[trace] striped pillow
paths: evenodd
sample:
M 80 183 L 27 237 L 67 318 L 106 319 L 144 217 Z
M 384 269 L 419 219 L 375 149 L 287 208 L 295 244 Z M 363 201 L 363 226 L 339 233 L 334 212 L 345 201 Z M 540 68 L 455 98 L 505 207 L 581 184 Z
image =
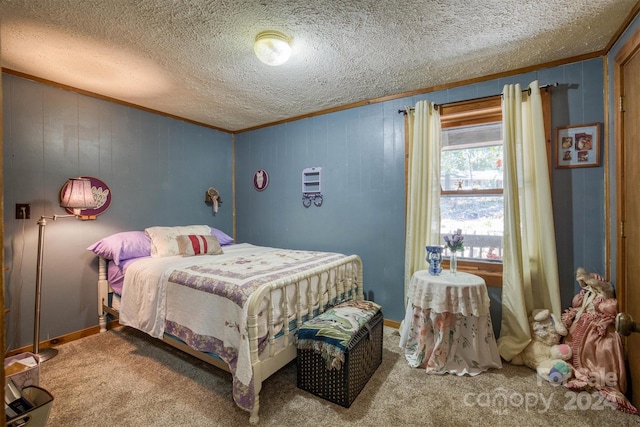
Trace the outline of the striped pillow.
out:
M 177 226 L 171 227 L 157 226 L 146 228 L 145 233 L 151 238 L 151 249 L 150 251 L 151 257 L 162 257 L 180 255 L 176 237 L 180 235 L 200 234 L 207 235 L 212 234 L 209 225 L 191 225 L 189 226 Z
M 223 252 L 216 236 L 212 235 L 180 235 L 176 237 L 180 254 L 184 256 L 205 255 L 213 255 L 222 254 Z

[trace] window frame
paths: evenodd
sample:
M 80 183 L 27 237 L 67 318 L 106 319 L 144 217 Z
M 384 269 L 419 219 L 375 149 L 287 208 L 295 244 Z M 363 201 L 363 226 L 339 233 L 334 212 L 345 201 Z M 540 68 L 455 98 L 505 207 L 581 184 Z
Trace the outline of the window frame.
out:
M 502 99 L 501 95 L 486 97 L 439 105 L 442 130 L 458 127 L 491 123 L 502 122 Z M 501 287 L 503 266 L 502 262 L 474 261 L 458 258 L 458 270 L 475 274 L 483 278 L 488 286 Z M 550 183 L 551 183 L 552 162 L 551 137 L 551 111 L 550 92 L 549 88 L 542 88 L 540 92 L 542 101 L 546 149 Z M 455 191 L 444 191 L 440 194 L 467 194 L 471 195 L 494 194 L 498 191 L 502 194 L 501 190 L 457 190 Z M 408 163 L 409 159 L 408 144 L 408 120 L 405 119 L 405 184 L 408 184 Z M 443 268 L 448 268 L 450 261 L 446 258 L 442 261 Z M 406 210 L 407 192 L 408 185 L 405 185 L 405 212 Z

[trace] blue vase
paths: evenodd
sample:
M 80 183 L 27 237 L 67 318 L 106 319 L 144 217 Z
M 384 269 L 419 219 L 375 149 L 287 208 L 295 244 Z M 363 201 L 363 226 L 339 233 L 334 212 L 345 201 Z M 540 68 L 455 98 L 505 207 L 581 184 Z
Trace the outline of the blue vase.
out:
M 431 275 L 435 275 L 436 276 L 441 274 L 442 270 L 440 266 L 442 259 L 442 252 L 443 248 L 440 246 L 426 246 L 426 250 L 427 254 L 426 256 L 426 260 L 429 266 L 428 271 Z

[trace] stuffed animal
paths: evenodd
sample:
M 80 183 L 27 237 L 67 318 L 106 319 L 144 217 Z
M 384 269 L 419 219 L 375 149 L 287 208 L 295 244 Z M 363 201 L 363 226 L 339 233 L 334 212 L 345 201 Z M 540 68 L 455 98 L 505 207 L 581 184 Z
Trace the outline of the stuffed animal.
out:
M 567 362 L 572 356 L 571 348 L 567 345 L 559 343 L 562 337 L 567 335 L 567 330 L 562 322 L 546 309 L 537 309 L 532 311 L 529 320 L 532 340 L 523 351 L 512 359 L 511 363 L 518 365 L 524 365 L 536 370 L 538 375 L 549 382 L 556 384 L 561 384 L 572 376 L 571 365 Z

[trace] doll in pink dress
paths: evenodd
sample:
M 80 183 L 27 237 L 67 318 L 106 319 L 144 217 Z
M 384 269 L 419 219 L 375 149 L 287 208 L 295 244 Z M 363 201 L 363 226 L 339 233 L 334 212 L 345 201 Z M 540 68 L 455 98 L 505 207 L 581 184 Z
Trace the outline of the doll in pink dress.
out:
M 562 314 L 562 320 L 568 330 L 564 343 L 571 347 L 573 355 L 571 362 L 574 376 L 565 383 L 566 387 L 573 390 L 597 391 L 617 409 L 632 414 L 638 414 L 637 409 L 626 399 L 626 372 L 622 342 L 615 328 L 615 318 L 617 314 L 617 301 L 613 296 L 613 286 L 599 275 L 586 273 L 583 268 L 578 268 L 576 278 L 582 289 L 573 299 L 572 306 Z

